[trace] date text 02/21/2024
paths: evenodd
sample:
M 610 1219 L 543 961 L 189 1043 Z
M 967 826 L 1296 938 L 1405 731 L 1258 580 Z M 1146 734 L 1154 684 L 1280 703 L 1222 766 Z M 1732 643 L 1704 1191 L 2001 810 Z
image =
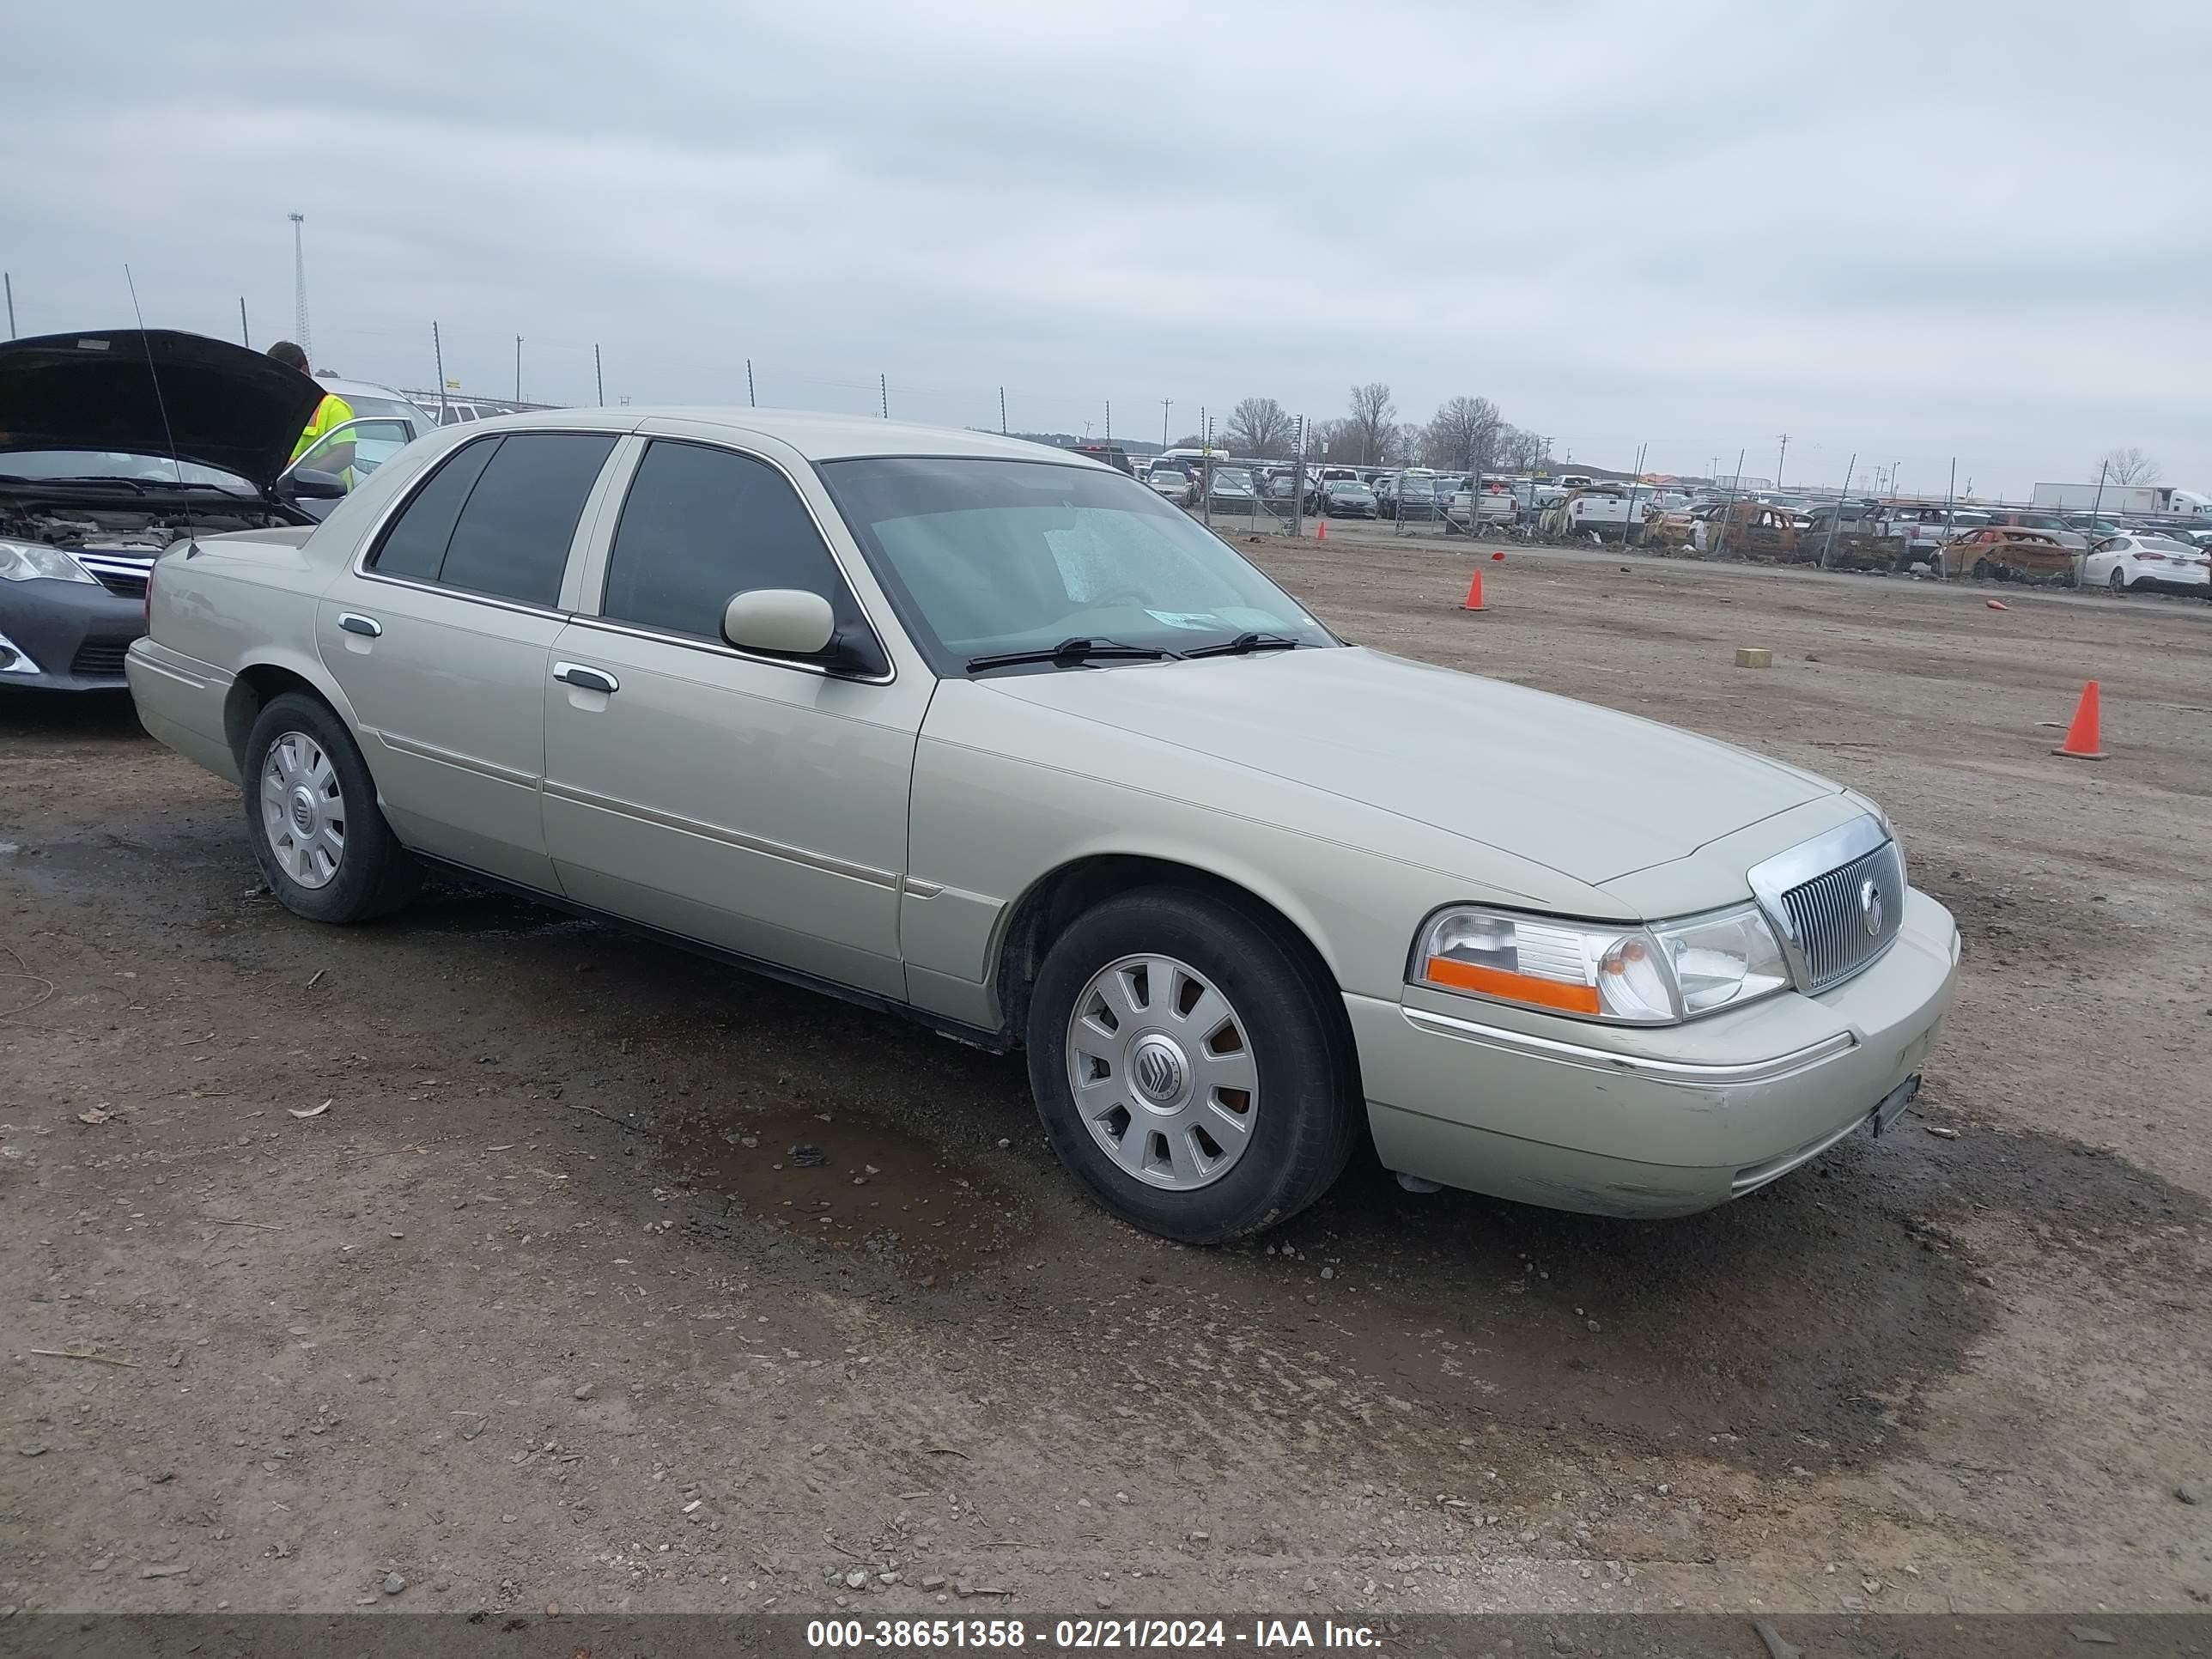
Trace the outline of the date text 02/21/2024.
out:
M 1371 1627 L 1322 1620 L 1318 1631 L 1306 1620 L 1255 1620 L 1249 1630 L 1231 1630 L 1224 1620 L 1102 1619 L 1058 1620 L 1049 1629 L 1032 1632 L 1023 1620 L 810 1620 L 806 1633 L 808 1647 L 815 1649 L 1020 1649 L 1032 1644 L 1065 1651 L 1218 1649 L 1232 1644 L 1278 1650 L 1367 1649 L 1379 1644 Z

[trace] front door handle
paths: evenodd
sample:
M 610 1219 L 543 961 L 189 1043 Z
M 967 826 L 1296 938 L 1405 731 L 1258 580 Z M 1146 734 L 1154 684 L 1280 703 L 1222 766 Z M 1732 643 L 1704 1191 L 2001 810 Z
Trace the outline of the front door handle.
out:
M 370 638 L 380 637 L 383 630 L 380 623 L 374 618 L 359 613 L 342 612 L 337 618 L 338 625 L 343 630 Z
M 552 676 L 555 680 L 576 688 L 611 695 L 619 690 L 619 682 L 612 674 L 599 669 L 569 662 L 558 662 L 553 666 Z

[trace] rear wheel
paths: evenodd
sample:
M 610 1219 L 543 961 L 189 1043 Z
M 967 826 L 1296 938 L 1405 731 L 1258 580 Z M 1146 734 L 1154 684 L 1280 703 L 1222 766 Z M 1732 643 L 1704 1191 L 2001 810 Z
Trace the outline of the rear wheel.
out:
M 302 693 L 286 693 L 264 706 L 247 737 L 242 768 L 244 805 L 255 856 L 271 891 L 293 913 L 319 922 L 349 923 L 384 914 L 408 902 L 420 884 L 420 868 L 394 838 L 376 803 L 375 789 L 360 751 L 343 721 L 323 702 Z
M 1105 1207 L 1145 1230 L 1187 1243 L 1214 1243 L 1259 1231 L 1295 1214 L 1319 1198 L 1340 1175 L 1353 1148 L 1360 1117 L 1356 1069 L 1334 992 L 1269 928 L 1235 905 L 1193 890 L 1158 886 L 1110 898 L 1079 918 L 1050 948 L 1033 991 L 1027 1033 L 1030 1078 L 1042 1121 L 1060 1158 Z
M 1987 580 L 1992 575 L 1993 568 L 1986 558 L 1977 557 L 1972 568 L 1972 575 L 1978 580 Z

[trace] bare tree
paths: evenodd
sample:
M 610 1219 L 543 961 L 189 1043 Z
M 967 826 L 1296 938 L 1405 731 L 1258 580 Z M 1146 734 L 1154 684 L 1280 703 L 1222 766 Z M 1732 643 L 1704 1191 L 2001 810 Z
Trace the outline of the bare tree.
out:
M 1497 407 L 1486 398 L 1461 396 L 1442 404 L 1422 434 L 1420 451 L 1426 464 L 1436 467 L 1471 471 L 1477 465 L 1491 464 L 1495 441 L 1503 426 Z
M 1528 471 L 1534 470 L 1541 461 L 1542 442 L 1537 435 L 1501 421 L 1491 437 L 1491 452 L 1486 465 L 1503 471 Z
M 1194 433 L 1176 439 L 1170 447 L 1181 449 L 1202 449 L 1205 446 L 1205 441 L 1201 434 Z
M 2100 459 L 2100 465 L 2106 482 L 2117 484 L 2151 483 L 2158 481 L 2161 470 L 2160 463 L 2138 447 L 2130 446 L 2109 449 Z
M 1271 398 L 1248 398 L 1239 401 L 1231 412 L 1224 430 L 1225 441 L 1237 454 L 1272 459 L 1288 456 L 1294 428 L 1293 420 L 1278 402 Z
M 1372 382 L 1352 388 L 1348 421 L 1359 440 L 1359 459 L 1363 464 L 1384 460 L 1384 452 L 1393 434 L 1397 411 L 1387 383 Z

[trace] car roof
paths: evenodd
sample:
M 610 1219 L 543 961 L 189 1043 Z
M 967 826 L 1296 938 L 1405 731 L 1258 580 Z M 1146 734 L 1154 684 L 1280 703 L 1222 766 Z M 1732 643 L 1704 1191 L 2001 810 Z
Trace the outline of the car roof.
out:
M 551 409 L 498 417 L 472 424 L 472 433 L 540 428 L 630 431 L 662 421 L 726 428 L 734 441 L 754 435 L 783 442 L 811 461 L 874 457 L 970 457 L 1045 461 L 1117 471 L 1104 462 L 1064 448 L 975 431 L 890 421 L 862 416 L 746 407 L 624 406 L 614 409 L 588 408 Z

